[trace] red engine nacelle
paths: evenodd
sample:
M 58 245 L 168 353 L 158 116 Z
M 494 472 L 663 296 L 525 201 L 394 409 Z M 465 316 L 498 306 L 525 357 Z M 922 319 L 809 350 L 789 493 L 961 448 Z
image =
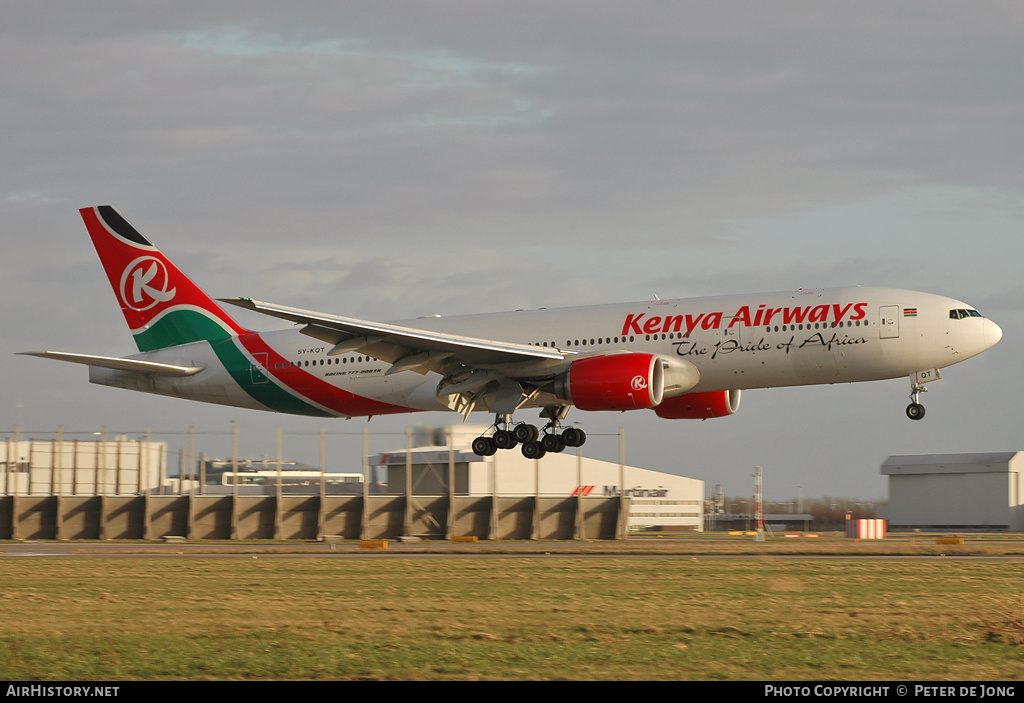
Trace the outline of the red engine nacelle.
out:
M 731 415 L 737 411 L 740 403 L 741 395 L 741 390 L 690 393 L 666 399 L 654 409 L 658 416 L 667 419 L 704 419 Z
M 568 372 L 559 379 L 559 395 L 565 397 L 581 410 L 617 411 L 652 408 L 662 402 L 664 390 L 664 374 L 661 361 L 656 355 L 639 353 L 624 353 L 587 357 L 573 362 Z

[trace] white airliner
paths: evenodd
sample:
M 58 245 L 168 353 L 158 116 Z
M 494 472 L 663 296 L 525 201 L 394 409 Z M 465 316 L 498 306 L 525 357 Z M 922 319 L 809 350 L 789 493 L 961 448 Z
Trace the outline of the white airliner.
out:
M 109 205 L 82 209 L 81 214 L 141 353 L 121 358 L 48 351 L 27 354 L 88 365 L 92 383 L 225 405 L 313 416 L 351 417 L 438 410 L 493 412 L 496 421 L 472 446 L 479 456 L 518 446 L 529 459 L 585 442 L 585 433 L 575 426 L 559 427 L 571 406 L 586 411 L 651 409 L 663 419 L 704 419 L 736 413 L 743 389 L 854 382 L 909 377 L 912 401 L 905 412 L 914 421 L 925 415 L 919 396 L 944 368 L 981 353 L 1001 340 L 1002 329 L 963 302 L 937 295 L 906 290 L 858 287 L 683 299 L 419 319 L 381 324 L 242 298 L 221 301 L 292 322 L 297 326 L 274 332 L 253 332 L 240 326 Z M 513 422 L 514 411 L 540 407 L 545 427 Z

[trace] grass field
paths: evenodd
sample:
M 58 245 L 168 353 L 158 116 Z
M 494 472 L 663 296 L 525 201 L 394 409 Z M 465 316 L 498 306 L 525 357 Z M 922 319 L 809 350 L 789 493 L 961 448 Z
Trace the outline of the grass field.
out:
M 0 680 L 249 679 L 495 679 L 1018 680 L 1024 677 L 1024 565 L 1020 561 L 783 559 L 646 556 L 502 556 L 471 559 L 449 556 L 332 559 L 257 555 L 179 559 L 163 557 L 5 558 L 0 562 Z

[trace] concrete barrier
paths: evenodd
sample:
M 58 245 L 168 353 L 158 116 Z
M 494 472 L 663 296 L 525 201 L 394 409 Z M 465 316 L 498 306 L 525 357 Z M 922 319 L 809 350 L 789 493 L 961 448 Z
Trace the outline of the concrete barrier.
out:
M 328 534 L 344 539 L 385 540 L 408 536 L 442 539 L 458 535 L 482 540 L 573 539 L 615 539 L 625 504 L 618 498 L 471 496 L 424 495 L 404 496 L 281 496 L 201 496 L 16 495 L 0 497 L 0 539 L 161 539 L 168 536 L 182 536 L 191 540 L 270 539 L 315 539 Z M 449 524 L 449 503 L 455 507 Z

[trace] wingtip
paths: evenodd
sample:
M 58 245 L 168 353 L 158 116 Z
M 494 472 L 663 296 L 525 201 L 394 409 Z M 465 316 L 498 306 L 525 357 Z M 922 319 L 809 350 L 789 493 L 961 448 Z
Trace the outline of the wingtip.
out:
M 254 305 L 253 299 L 248 297 L 234 297 L 232 298 L 217 298 L 217 301 L 236 306 L 246 308 L 253 309 Z

